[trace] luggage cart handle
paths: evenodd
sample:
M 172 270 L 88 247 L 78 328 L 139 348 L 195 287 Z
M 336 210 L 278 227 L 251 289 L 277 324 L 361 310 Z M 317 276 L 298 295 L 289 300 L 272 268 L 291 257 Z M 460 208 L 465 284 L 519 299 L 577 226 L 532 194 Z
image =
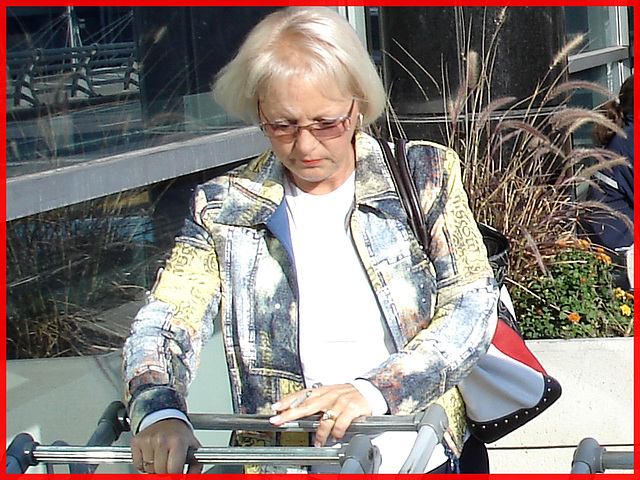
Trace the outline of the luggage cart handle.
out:
M 237 415 L 233 414 L 221 414 L 189 413 L 188 417 L 195 430 L 232 430 L 259 431 L 263 432 L 274 431 L 303 432 L 315 432 L 320 424 L 321 415 L 313 415 L 277 426 L 269 422 L 270 415 L 250 414 Z M 413 415 L 392 416 L 388 415 L 376 416 L 363 416 L 356 419 L 351 423 L 348 429 L 348 433 L 378 434 L 387 431 L 418 431 L 422 424 L 425 411 Z
M 271 415 L 251 414 L 228 414 L 188 413 L 188 417 L 195 430 L 226 430 L 231 431 L 238 430 L 267 432 L 271 431 L 306 432 L 315 432 L 320 425 L 321 415 L 313 415 L 277 426 L 270 423 Z M 362 433 L 371 435 L 382 433 L 386 431 L 419 431 L 423 424 L 427 410 L 413 415 L 399 415 L 363 416 L 354 420 L 348 428 L 349 433 L 355 434 Z M 126 407 L 119 401 L 114 401 L 107 407 L 98 423 L 98 427 L 86 445 L 107 445 L 118 439 L 120 434 L 130 430 L 129 420 L 126 414 Z
M 589 437 L 581 440 L 576 449 L 573 457 L 571 473 L 576 474 L 589 474 L 604 473 L 606 469 L 627 470 L 633 470 L 634 466 L 633 456 L 633 452 L 620 452 L 608 451 L 603 447 L 594 439 Z
M 377 461 L 377 450 L 365 435 L 357 435 L 355 443 L 344 445 L 339 448 L 293 447 L 204 447 L 189 450 L 186 463 L 198 462 L 204 464 L 244 465 L 249 464 L 274 465 L 335 465 L 350 462 L 350 468 L 355 468 L 354 473 L 374 473 L 373 468 Z M 104 463 L 132 463 L 131 447 L 51 445 L 40 445 L 34 442 L 29 451 L 29 465 L 36 465 L 41 462 L 51 464 Z
M 444 409 L 441 405 L 433 404 L 419 416 L 418 430 L 418 435 L 408 456 L 399 472 L 401 474 L 421 474 L 425 473 L 428 462 L 436 446 L 442 441 L 444 434 L 448 427 L 448 418 Z

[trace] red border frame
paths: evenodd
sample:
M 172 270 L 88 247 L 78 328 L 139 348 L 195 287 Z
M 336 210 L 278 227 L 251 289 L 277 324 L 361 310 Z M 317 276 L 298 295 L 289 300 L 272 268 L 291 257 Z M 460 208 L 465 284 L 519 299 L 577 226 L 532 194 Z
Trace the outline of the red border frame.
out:
M 519 1 L 497 2 L 464 1 L 448 2 L 433 2 L 413 0 L 378 2 L 377 1 L 311 2 L 300 1 L 276 2 L 266 1 L 226 2 L 190 2 L 190 6 L 301 6 L 316 5 L 333 6 L 337 4 L 344 6 L 460 6 L 558 6 L 557 2 L 548 1 L 529 2 Z M 563 1 L 561 6 L 633 6 L 635 2 L 628 1 L 612 2 L 601 2 L 585 1 Z M 3 368 L 1 373 L 5 386 L 5 392 L 2 396 L 2 401 L 6 412 L 6 342 L 2 342 L 0 349 L 4 352 L 2 356 Z M 4 272 L 1 304 L 6 317 L 6 255 L 0 261 Z M 2 205 L 6 215 L 6 156 L 2 168 Z M 1 54 L 4 64 L 6 59 L 6 15 L 0 21 L 2 25 L 3 35 L 3 46 Z M 6 253 L 6 222 L 2 222 L 0 229 L 0 246 Z M 64 5 L 81 6 L 95 6 L 96 2 L 71 1 Z M 34 6 L 51 5 L 39 2 L 30 3 L 26 2 L 11 2 L 13 6 Z M 132 2 L 108 1 L 105 6 L 130 6 Z M 519 478 L 537 478 L 541 474 L 507 474 L 511 477 L 515 475 Z M 397 475 L 358 475 L 363 480 L 367 477 L 381 478 L 382 477 L 397 478 Z M 140 1 L 133 3 L 137 6 L 142 5 L 157 6 L 158 2 L 149 2 Z M 567 478 L 570 474 L 545 475 L 545 478 Z M 280 475 L 259 475 L 262 480 L 273 480 Z M 631 478 L 626 474 L 622 475 L 608 474 L 607 478 Z M 2 338 L 6 338 L 6 322 L 4 322 L 0 330 Z M 0 134 L 6 140 L 6 116 L 4 127 Z M 73 475 L 72 480 L 80 480 L 87 475 Z M 634 365 L 638 342 L 634 340 Z M 320 475 L 327 480 L 331 480 L 336 475 Z M 118 477 L 130 476 L 135 479 L 140 477 L 121 473 Z M 35 478 L 50 475 L 38 474 L 29 474 Z M 634 432 L 637 439 L 638 425 L 636 421 Z M 634 181 L 636 186 L 640 185 L 640 181 L 637 176 Z M 56 474 L 53 476 L 60 478 L 68 475 Z M 237 479 L 238 475 L 229 476 L 230 480 Z M 3 422 L 6 437 L 6 416 Z M 634 17 L 634 31 L 637 27 L 637 21 Z M 309 476 L 300 476 L 300 480 L 304 479 L 308 480 Z M 474 475 L 473 478 L 482 478 L 483 476 Z M 170 476 L 174 478 L 182 477 L 182 475 Z M 634 380 L 634 394 L 637 387 Z M 6 109 L 6 96 L 3 100 Z M 6 475 L 11 478 L 19 475 Z M 6 76 L 3 81 L 6 88 Z M 218 477 L 227 477 L 227 475 L 218 475 Z M 490 476 L 499 476 L 497 473 Z M 634 439 L 634 450 L 636 441 Z M 286 476 L 290 479 L 291 475 Z

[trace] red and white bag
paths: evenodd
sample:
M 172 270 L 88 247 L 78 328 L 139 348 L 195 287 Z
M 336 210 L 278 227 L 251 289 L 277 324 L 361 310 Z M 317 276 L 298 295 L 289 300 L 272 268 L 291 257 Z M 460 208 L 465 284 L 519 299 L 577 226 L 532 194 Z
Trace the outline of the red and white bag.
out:
M 465 402 L 469 429 L 474 436 L 485 443 L 492 443 L 528 422 L 543 412 L 559 398 L 562 390 L 559 381 L 548 375 L 536 357 L 527 346 L 517 327 L 512 304 L 506 287 L 502 286 L 498 310 L 498 324 L 494 338 L 487 352 L 470 372 L 458 385 Z

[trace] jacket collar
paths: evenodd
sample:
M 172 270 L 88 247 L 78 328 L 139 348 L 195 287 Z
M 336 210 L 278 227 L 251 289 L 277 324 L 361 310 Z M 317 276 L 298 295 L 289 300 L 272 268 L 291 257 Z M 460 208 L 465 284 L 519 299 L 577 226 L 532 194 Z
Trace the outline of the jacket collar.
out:
M 243 226 L 266 225 L 273 214 L 283 201 L 286 170 L 273 153 L 269 150 L 250 162 L 244 167 L 231 174 L 229 192 L 219 213 L 217 222 Z M 398 207 L 401 207 L 379 144 L 373 137 L 359 131 L 356 135 L 356 204 L 370 207 L 393 216 L 398 216 Z

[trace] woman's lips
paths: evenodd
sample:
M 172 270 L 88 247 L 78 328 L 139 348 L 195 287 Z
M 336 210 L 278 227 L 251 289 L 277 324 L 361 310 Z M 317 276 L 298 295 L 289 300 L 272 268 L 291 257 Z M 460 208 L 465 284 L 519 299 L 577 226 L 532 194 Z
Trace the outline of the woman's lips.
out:
M 301 159 L 300 161 L 303 165 L 308 166 L 314 166 L 322 162 L 322 159 Z

